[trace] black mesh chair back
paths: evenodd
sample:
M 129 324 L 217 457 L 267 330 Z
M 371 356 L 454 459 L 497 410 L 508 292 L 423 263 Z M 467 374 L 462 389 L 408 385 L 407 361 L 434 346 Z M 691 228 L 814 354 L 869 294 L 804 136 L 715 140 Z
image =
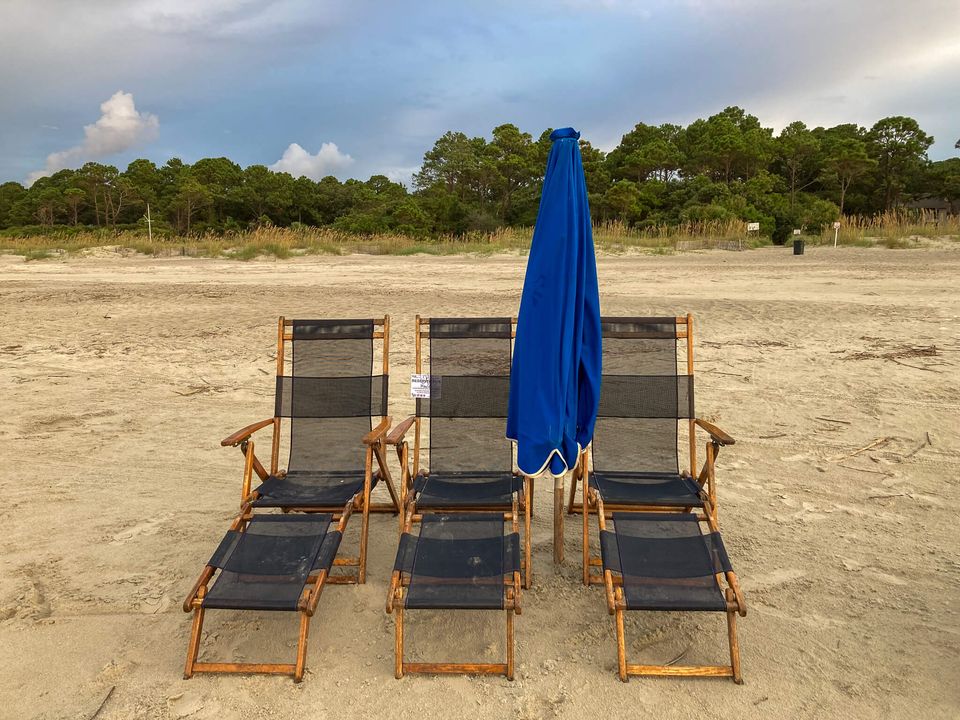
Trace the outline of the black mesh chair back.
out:
M 373 428 L 373 416 L 383 417 L 387 414 L 388 374 L 374 374 L 374 338 L 384 336 L 374 328 L 379 322 L 372 320 L 288 320 L 291 351 L 290 375 L 277 374 L 275 416 L 290 419 L 290 443 L 288 471 L 363 471 L 364 456 L 360 439 Z M 278 360 L 278 370 L 284 367 L 282 355 Z
M 513 445 L 504 437 L 509 396 L 512 326 L 511 318 L 432 318 L 427 320 L 429 343 L 430 398 L 417 400 L 417 416 L 429 420 L 429 466 L 431 473 L 481 472 L 510 473 L 513 469 Z M 418 332 L 417 343 L 421 343 L 422 327 Z M 418 362 L 418 373 L 423 371 Z
M 674 474 L 679 473 L 678 444 L 680 420 L 694 418 L 693 374 L 678 373 L 678 338 L 689 338 L 689 316 L 685 318 L 665 317 L 630 318 L 626 317 L 606 317 L 601 319 L 603 343 L 603 370 L 600 401 L 591 452 L 595 471 L 607 473 L 627 472 L 631 473 Z

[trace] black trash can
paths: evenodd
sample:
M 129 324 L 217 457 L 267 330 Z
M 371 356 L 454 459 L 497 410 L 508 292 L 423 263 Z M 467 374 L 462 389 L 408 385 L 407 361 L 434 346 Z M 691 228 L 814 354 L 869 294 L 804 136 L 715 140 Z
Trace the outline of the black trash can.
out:
M 803 239 L 797 239 L 793 241 L 793 255 L 804 255 L 805 242 Z

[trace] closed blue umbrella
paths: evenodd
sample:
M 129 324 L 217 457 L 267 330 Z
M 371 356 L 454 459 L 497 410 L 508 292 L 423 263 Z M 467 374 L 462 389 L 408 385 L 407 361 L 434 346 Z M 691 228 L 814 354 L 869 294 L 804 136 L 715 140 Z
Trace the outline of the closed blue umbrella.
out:
M 517 443 L 518 468 L 531 477 L 547 472 L 557 478 L 575 466 L 580 450 L 592 440 L 599 399 L 601 375 L 601 334 L 598 287 L 590 214 L 577 130 L 565 127 L 551 133 L 552 146 L 547 165 L 542 195 L 522 292 L 511 374 L 507 436 Z

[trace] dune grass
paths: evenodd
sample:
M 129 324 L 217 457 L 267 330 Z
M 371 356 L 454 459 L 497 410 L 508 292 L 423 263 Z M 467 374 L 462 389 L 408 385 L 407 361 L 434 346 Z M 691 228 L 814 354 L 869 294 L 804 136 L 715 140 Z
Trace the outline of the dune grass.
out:
M 157 257 L 183 256 L 196 257 L 219 257 L 247 261 L 263 256 L 281 259 L 302 255 L 345 255 L 354 253 L 376 255 L 429 255 L 486 254 L 529 251 L 533 228 L 503 228 L 487 233 L 470 233 L 460 236 L 419 237 L 394 233 L 358 235 L 327 228 L 291 228 L 261 227 L 249 231 L 186 237 L 155 235 L 152 240 L 139 230 L 121 231 L 72 229 L 54 230 L 47 234 L 0 234 L 0 252 L 19 254 L 30 260 L 40 260 L 64 255 L 87 254 L 95 249 L 134 252 Z M 716 248 L 747 249 L 771 244 L 769 238 L 745 233 L 745 223 L 737 221 L 708 221 L 636 229 L 619 222 L 599 223 L 594 226 L 594 240 L 599 251 L 614 254 L 632 252 L 667 254 L 679 251 Z M 915 247 L 925 238 L 960 238 L 960 217 L 935 222 L 932 216 L 894 212 L 868 218 L 847 217 L 839 233 L 839 244 L 853 246 Z M 827 227 L 818 235 L 805 235 L 808 244 L 833 244 L 833 228 Z
M 872 216 L 849 216 L 844 219 L 839 230 L 837 241 L 838 245 L 867 247 L 878 246 L 896 249 L 904 249 L 916 247 L 922 244 L 922 240 L 937 238 L 955 240 L 960 240 L 960 216 L 951 216 L 940 218 L 934 213 L 925 211 L 894 210 Z M 818 237 L 807 239 L 815 244 L 832 245 L 834 241 L 834 229 L 826 225 Z

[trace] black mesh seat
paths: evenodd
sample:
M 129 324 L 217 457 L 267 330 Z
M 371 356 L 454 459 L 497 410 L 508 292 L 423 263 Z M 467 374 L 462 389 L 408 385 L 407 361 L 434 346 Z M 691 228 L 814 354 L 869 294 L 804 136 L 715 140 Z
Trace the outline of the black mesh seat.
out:
M 484 472 L 439 472 L 428 475 L 420 475 L 414 480 L 413 489 L 417 495 L 416 504 L 421 509 L 446 508 L 494 507 L 510 510 L 515 493 L 521 491 L 523 482 L 521 478 L 510 473 Z
M 691 478 L 680 474 L 657 473 L 594 472 L 589 475 L 590 486 L 595 488 L 604 502 L 609 505 L 628 505 L 674 507 L 704 507 L 703 489 Z
M 312 573 L 330 569 L 341 541 L 341 533 L 328 530 L 333 517 L 329 514 L 253 516 L 244 532 L 228 531 L 207 565 L 221 569 L 214 583 L 202 601 L 203 608 L 273 610 L 296 610 L 308 577 Z
M 434 673 L 502 674 L 513 680 L 514 662 L 513 617 L 520 614 L 521 574 L 520 542 L 517 518 L 513 516 L 512 528 L 505 528 L 502 513 L 425 513 L 419 523 L 419 534 L 414 534 L 412 512 L 406 516 L 387 599 L 387 612 L 395 614 L 396 643 L 395 675 L 400 679 L 405 672 Z M 407 610 L 498 610 L 506 613 L 506 663 L 405 663 L 404 658 L 404 615 Z
M 626 682 L 629 675 L 722 676 L 741 682 L 739 648 L 736 636 L 736 615 L 746 615 L 746 606 L 715 521 L 707 514 L 702 520 L 691 513 L 635 512 L 613 512 L 611 529 L 603 515 L 599 516 L 602 565 L 608 608 L 615 616 L 619 677 Z M 726 613 L 730 654 L 730 665 L 633 665 L 626 662 L 623 612 L 634 611 L 712 611 Z
M 290 471 L 283 477 L 269 476 L 256 490 L 257 498 L 253 503 L 253 507 L 296 507 L 301 508 L 341 506 L 363 490 L 364 477 L 362 472 L 328 472 Z M 379 474 L 374 474 L 371 481 L 373 488 L 378 484 Z
M 408 575 L 409 582 L 403 606 L 413 609 L 504 609 L 505 588 L 504 577 L 520 570 L 519 534 L 513 533 L 505 534 L 503 520 L 488 514 L 425 515 L 418 535 L 406 533 L 402 536 L 394 570 Z
M 602 566 L 621 578 L 626 607 L 631 610 L 703 610 L 726 611 L 727 604 L 715 574 L 732 571 L 720 534 L 716 532 L 702 533 L 697 517 L 688 513 L 677 514 L 614 512 L 613 517 L 614 530 L 601 531 Z

